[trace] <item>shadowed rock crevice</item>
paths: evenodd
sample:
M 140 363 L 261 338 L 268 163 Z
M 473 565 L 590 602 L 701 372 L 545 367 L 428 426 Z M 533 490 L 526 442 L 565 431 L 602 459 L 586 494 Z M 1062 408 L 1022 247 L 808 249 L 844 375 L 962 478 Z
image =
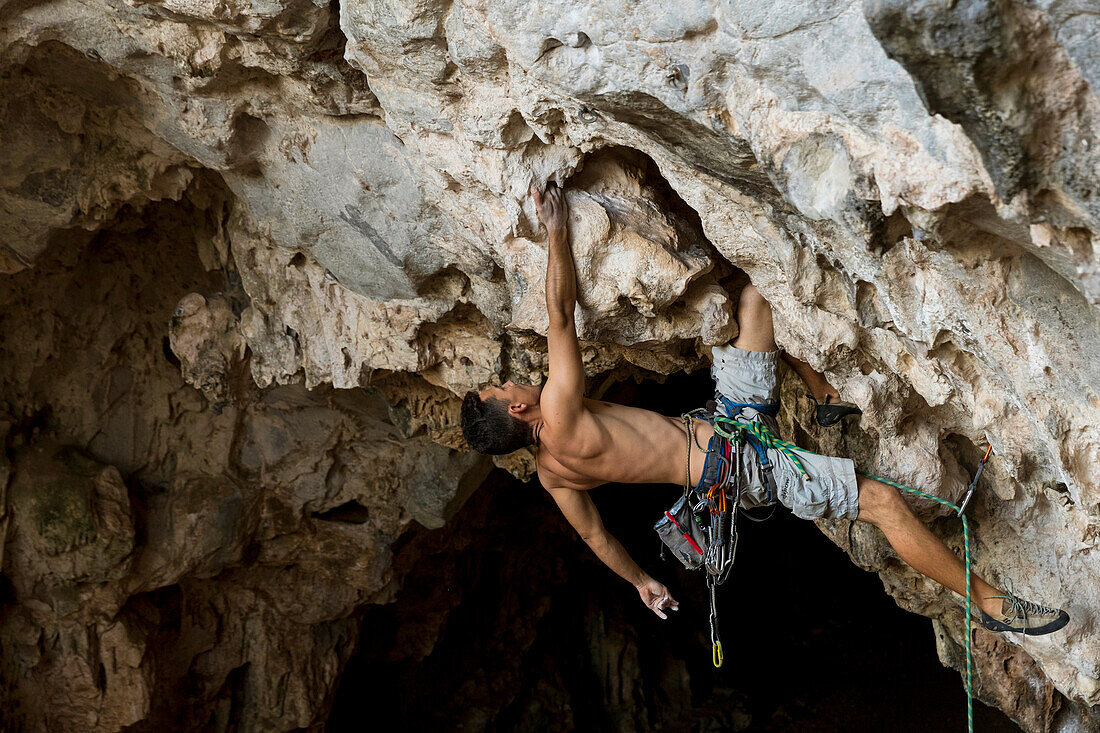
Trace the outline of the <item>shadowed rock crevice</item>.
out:
M 310 515 L 317 519 L 325 521 L 345 522 L 355 524 L 362 524 L 368 521 L 370 515 L 368 509 L 355 501 L 350 501 L 322 512 L 314 512 Z

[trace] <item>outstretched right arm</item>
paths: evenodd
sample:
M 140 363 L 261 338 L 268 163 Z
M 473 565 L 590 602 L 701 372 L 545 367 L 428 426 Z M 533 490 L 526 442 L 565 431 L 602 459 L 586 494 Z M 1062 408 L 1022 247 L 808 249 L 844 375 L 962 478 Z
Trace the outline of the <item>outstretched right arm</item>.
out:
M 657 615 L 663 619 L 667 618 L 662 609 L 678 610 L 678 604 L 670 595 L 666 587 L 649 576 L 631 557 L 619 541 L 605 529 L 597 508 L 587 492 L 568 488 L 547 488 L 566 518 L 601 561 L 617 574 L 635 586 L 643 602 Z

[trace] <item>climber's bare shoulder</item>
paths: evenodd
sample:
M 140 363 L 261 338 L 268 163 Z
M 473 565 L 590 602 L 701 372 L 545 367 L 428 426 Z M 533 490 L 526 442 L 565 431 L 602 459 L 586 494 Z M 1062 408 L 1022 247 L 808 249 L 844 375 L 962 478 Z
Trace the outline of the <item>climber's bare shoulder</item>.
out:
M 579 490 L 587 490 L 606 482 L 592 475 L 593 461 L 608 449 L 597 420 L 583 403 L 588 401 L 581 398 L 580 409 L 572 409 L 568 421 L 546 419 L 537 434 L 537 463 L 540 482 L 547 488 L 567 488 Z

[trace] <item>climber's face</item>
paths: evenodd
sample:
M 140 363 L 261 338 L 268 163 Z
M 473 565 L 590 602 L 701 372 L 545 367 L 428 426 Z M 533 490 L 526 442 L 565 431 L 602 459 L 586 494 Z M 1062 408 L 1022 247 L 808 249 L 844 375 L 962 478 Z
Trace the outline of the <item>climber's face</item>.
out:
M 489 386 L 479 392 L 479 396 L 482 400 L 489 399 L 503 399 L 511 406 L 516 405 L 533 406 L 539 403 L 542 387 L 515 383 L 509 380 L 498 386 Z

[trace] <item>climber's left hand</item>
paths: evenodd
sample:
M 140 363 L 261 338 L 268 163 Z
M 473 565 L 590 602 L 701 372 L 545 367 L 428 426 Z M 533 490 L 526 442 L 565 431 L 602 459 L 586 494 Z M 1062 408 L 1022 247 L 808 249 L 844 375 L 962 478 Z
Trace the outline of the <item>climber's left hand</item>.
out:
M 665 585 L 653 579 L 648 580 L 636 586 L 643 603 L 658 616 L 663 619 L 667 619 L 667 615 L 662 611 L 667 610 L 678 611 L 678 601 L 671 597 L 669 590 Z
M 549 181 L 543 194 L 533 184 L 530 188 L 530 194 L 534 200 L 540 221 L 546 226 L 548 233 L 560 232 L 565 230 L 568 216 L 568 207 L 563 190 L 558 187 L 555 182 Z

